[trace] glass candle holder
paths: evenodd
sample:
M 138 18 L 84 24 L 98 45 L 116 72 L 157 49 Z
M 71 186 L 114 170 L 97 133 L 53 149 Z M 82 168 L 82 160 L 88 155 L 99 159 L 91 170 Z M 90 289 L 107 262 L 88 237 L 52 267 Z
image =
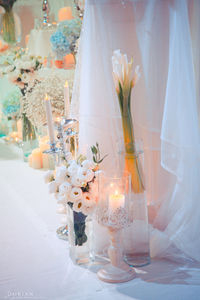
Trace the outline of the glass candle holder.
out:
M 96 212 L 96 216 L 98 223 L 106 227 L 107 227 L 110 237 L 111 242 L 110 246 L 108 250 L 108 254 L 110 261 L 103 269 L 99 270 L 97 274 L 99 278 L 103 281 L 113 283 L 125 282 L 131 280 L 136 276 L 135 271 L 124 262 L 123 257 L 121 235 L 122 229 L 130 225 L 129 214 L 130 188 L 131 184 L 129 174 L 123 174 L 119 177 L 117 176 L 108 177 L 106 176 L 102 176 L 99 181 L 99 197 L 98 206 Z

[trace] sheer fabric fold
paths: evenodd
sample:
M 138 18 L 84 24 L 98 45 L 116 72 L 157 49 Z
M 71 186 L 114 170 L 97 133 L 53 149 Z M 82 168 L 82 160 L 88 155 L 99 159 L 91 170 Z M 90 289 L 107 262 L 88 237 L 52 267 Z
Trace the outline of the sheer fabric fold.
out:
M 170 0 L 163 1 L 157 0 L 148 1 L 88 0 L 86 3 L 84 20 L 77 65 L 72 103 L 72 116 L 78 118 L 80 123 L 80 152 L 86 152 L 89 146 L 98 141 L 101 148 L 102 154 L 110 154 L 103 166 L 106 170 L 116 167 L 117 161 L 118 143 L 122 137 L 121 123 L 118 102 L 112 78 L 111 56 L 115 49 L 119 49 L 130 57 L 134 57 L 135 65 L 140 65 L 142 75 L 132 94 L 132 111 L 136 136 L 144 141 L 146 185 L 151 225 L 151 255 L 168 257 L 176 259 L 186 257 L 200 261 L 200 240 L 198 232 L 200 225 L 200 209 L 199 198 L 200 186 L 198 182 L 200 176 L 199 137 L 199 121 L 198 117 L 199 97 L 199 77 L 200 61 L 198 55 L 197 42 L 200 35 L 200 25 L 198 19 L 200 12 L 200 6 L 197 0 L 188 1 Z

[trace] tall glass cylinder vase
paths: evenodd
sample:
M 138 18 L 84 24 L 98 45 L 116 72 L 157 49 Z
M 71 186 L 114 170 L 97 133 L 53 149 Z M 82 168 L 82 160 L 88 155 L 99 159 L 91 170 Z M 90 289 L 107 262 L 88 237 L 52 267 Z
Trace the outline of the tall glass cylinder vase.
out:
M 15 33 L 15 24 L 13 12 L 14 11 L 10 10 L 5 12 L 2 18 L 2 33 L 4 41 L 5 41 L 9 44 L 14 44 L 16 42 Z
M 91 253 L 92 241 L 92 224 L 91 217 L 85 215 L 81 212 L 77 212 L 73 211 L 71 207 L 68 204 L 67 209 L 68 230 L 69 252 L 70 256 L 74 264 L 80 264 L 78 265 L 90 263 L 89 262 L 91 258 L 92 259 Z
M 134 176 L 134 172 L 130 173 L 131 177 L 131 183 L 132 187 L 131 196 L 131 200 L 129 203 L 129 218 L 131 221 L 130 225 L 123 230 L 124 239 L 123 237 L 124 245 L 124 257 L 126 262 L 130 265 L 136 267 L 140 267 L 146 265 L 150 263 L 150 254 L 149 237 L 148 214 L 146 194 L 145 190 L 144 173 L 144 155 L 142 143 L 141 141 L 136 141 L 135 146 L 135 153 L 129 154 L 124 152 L 120 152 L 119 157 L 120 164 L 120 168 L 127 170 L 126 166 L 127 162 L 134 165 L 133 169 L 135 169 L 137 173 L 137 179 L 139 173 L 140 181 L 142 184 L 143 188 L 135 189 L 135 186 L 138 186 L 138 181 L 136 182 L 136 177 Z
M 35 149 L 38 145 L 38 140 L 37 140 L 35 131 L 34 127 L 30 121 L 23 112 L 22 117 L 22 138 L 23 136 L 22 147 L 24 160 L 25 162 L 28 161 L 28 157 L 31 153 L 33 149 Z

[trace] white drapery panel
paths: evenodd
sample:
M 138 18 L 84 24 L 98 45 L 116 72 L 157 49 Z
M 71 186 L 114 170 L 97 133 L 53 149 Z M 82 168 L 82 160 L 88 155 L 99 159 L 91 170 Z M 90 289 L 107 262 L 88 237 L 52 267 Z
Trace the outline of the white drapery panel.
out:
M 110 153 L 106 163 L 107 169 L 113 168 L 117 161 L 117 145 L 122 136 L 118 103 L 112 80 L 112 73 L 111 58 L 113 50 L 118 49 L 134 57 L 135 63 L 140 65 L 142 76 L 132 94 L 132 111 L 136 136 L 143 139 L 146 161 L 146 183 L 151 222 L 153 226 L 151 237 L 151 256 L 165 255 L 174 258 L 181 253 L 195 259 L 200 260 L 200 242 L 198 231 L 200 224 L 199 201 L 200 188 L 198 183 L 198 179 L 200 174 L 198 110 L 199 96 L 199 72 L 200 66 L 198 42 L 200 34 L 200 26 L 199 22 L 200 6 L 197 0 L 188 1 L 170 0 L 163 1 L 157 0 L 148 1 L 88 0 L 86 3 L 84 23 L 79 54 L 81 58 L 77 68 L 72 106 L 78 101 L 77 110 L 73 112 L 73 116 L 78 117 L 80 122 L 80 149 L 84 152 L 86 147 L 98 141 L 103 153 Z

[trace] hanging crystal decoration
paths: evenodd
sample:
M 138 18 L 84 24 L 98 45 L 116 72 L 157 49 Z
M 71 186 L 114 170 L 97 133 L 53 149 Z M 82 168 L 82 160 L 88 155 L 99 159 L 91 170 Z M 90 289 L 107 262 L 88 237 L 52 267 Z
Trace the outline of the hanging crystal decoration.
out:
M 44 25 L 49 23 L 49 17 L 50 7 L 48 1 L 49 0 L 43 0 L 42 6 L 43 16 L 43 23 Z

